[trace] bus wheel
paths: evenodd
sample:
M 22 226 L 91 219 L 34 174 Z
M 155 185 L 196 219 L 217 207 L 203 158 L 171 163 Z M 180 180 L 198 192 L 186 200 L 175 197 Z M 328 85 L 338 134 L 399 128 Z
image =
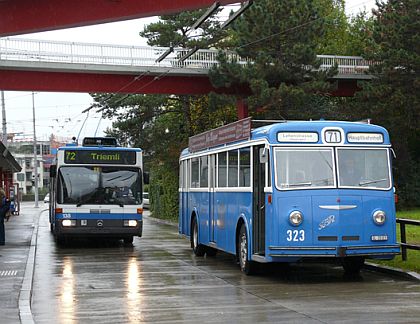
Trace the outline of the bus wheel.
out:
M 125 245 L 131 245 L 133 242 L 133 236 L 129 236 L 131 237 L 127 237 L 123 238 L 123 240 Z
M 204 256 L 204 255 L 206 251 L 205 246 L 204 246 L 198 242 L 198 225 L 196 219 L 196 218 L 193 219 L 192 230 L 192 245 L 193 251 L 196 256 Z
M 347 257 L 342 259 L 342 265 L 344 270 L 346 274 L 355 275 L 357 275 L 360 271 L 364 264 L 365 259 L 362 257 Z
M 255 271 L 255 264 L 252 260 L 248 260 L 248 239 L 245 225 L 243 223 L 240 230 L 240 233 L 238 239 L 238 254 L 239 260 L 240 270 L 246 274 L 249 275 L 253 274 Z

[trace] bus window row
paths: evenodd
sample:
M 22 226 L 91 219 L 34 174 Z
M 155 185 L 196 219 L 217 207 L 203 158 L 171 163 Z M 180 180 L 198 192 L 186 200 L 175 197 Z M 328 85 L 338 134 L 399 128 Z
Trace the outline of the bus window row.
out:
M 215 154 L 215 175 L 216 187 L 223 188 L 227 188 L 250 187 L 251 181 L 251 151 L 249 147 L 232 150 Z M 180 174 L 180 188 L 186 189 L 186 184 L 189 182 L 189 188 L 209 188 L 209 162 L 210 156 L 200 156 L 181 163 Z M 191 172 L 189 181 L 186 178 L 186 163 L 190 163 Z

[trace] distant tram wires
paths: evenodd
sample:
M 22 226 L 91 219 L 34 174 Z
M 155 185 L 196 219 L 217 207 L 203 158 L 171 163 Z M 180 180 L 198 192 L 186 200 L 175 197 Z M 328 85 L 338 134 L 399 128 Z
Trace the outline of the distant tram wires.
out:
M 216 1 L 193 25 L 190 31 L 194 31 L 198 29 L 203 23 L 207 19 L 215 13 L 220 8 L 220 3 Z M 253 4 L 253 0 L 248 0 L 232 15 L 223 24 L 221 28 L 225 28 L 229 25 L 235 20 L 247 9 Z M 152 80 L 136 89 L 133 91 L 136 93 L 155 82 L 161 79 L 171 72 L 168 70 L 155 77 Z M 169 48 L 163 53 L 162 52 L 161 56 L 154 62 L 159 63 L 165 59 L 169 55 L 173 52 L 176 45 L 170 44 Z M 188 52 L 179 58 L 179 62 L 183 62 L 199 50 L 199 47 L 194 47 Z M 139 80 L 149 72 L 145 72 L 140 75 L 136 77 L 116 92 L 119 93 L 133 83 Z M 107 108 L 109 108 L 108 101 L 115 95 L 111 93 L 108 97 L 103 100 L 104 104 L 97 112 L 101 112 Z M 128 94 L 120 98 L 113 102 L 114 105 L 128 98 L 132 94 Z M 86 112 L 95 107 L 95 105 L 91 105 L 90 107 L 83 111 L 83 113 Z M 100 120 L 97 126 L 99 127 Z M 189 38 L 194 38 L 192 37 L 186 37 Z

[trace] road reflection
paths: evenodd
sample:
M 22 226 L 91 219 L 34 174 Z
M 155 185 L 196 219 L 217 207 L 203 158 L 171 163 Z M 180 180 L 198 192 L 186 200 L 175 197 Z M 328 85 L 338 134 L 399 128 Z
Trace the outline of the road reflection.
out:
M 65 256 L 63 259 L 63 267 L 61 285 L 59 288 L 60 294 L 60 304 L 61 308 L 59 312 L 60 323 L 75 323 L 74 319 L 75 317 L 75 291 L 74 293 L 75 285 L 75 280 L 73 272 L 73 260 L 69 257 Z
M 140 288 L 142 284 L 142 281 L 138 262 L 135 257 L 131 257 L 128 262 L 127 277 L 126 281 L 127 295 L 127 309 L 128 319 L 129 323 L 137 323 L 144 320 L 142 315 L 143 297 L 140 291 Z

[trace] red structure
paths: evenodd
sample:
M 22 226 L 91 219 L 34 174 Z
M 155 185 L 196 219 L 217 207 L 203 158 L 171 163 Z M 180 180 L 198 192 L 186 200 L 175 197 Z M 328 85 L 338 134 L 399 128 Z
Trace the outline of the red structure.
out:
M 144 0 L 140 1 L 132 0 L 75 0 L 71 1 L 63 0 L 0 0 L 0 37 L 27 33 L 112 22 L 159 15 L 165 15 L 189 10 L 193 10 L 211 6 L 216 0 Z M 105 92 L 157 94 L 176 94 L 181 95 L 190 94 L 203 95 L 212 91 L 236 95 L 240 98 L 237 102 L 238 118 L 242 119 L 248 116 L 248 108 L 241 96 L 246 97 L 250 92 L 249 88 L 233 89 L 215 89 L 207 76 L 186 76 L 166 75 L 159 77 L 149 75 L 136 79 L 134 75 L 125 74 L 89 73 L 55 71 L 51 72 L 5 68 L 0 71 L 0 89 L 4 90 L 19 91 L 98 92 Z M 337 89 L 331 94 L 338 96 L 352 96 L 357 89 L 357 80 L 337 80 Z M 220 5 L 225 5 L 241 2 L 237 0 L 219 0 Z
M 184 11 L 203 8 L 211 6 L 216 0 L 117 0 L 113 1 L 109 0 L 35 0 L 0 0 L 0 37 L 51 30 L 105 23 L 146 17 L 172 14 Z M 241 2 L 237 0 L 217 0 L 222 5 Z

